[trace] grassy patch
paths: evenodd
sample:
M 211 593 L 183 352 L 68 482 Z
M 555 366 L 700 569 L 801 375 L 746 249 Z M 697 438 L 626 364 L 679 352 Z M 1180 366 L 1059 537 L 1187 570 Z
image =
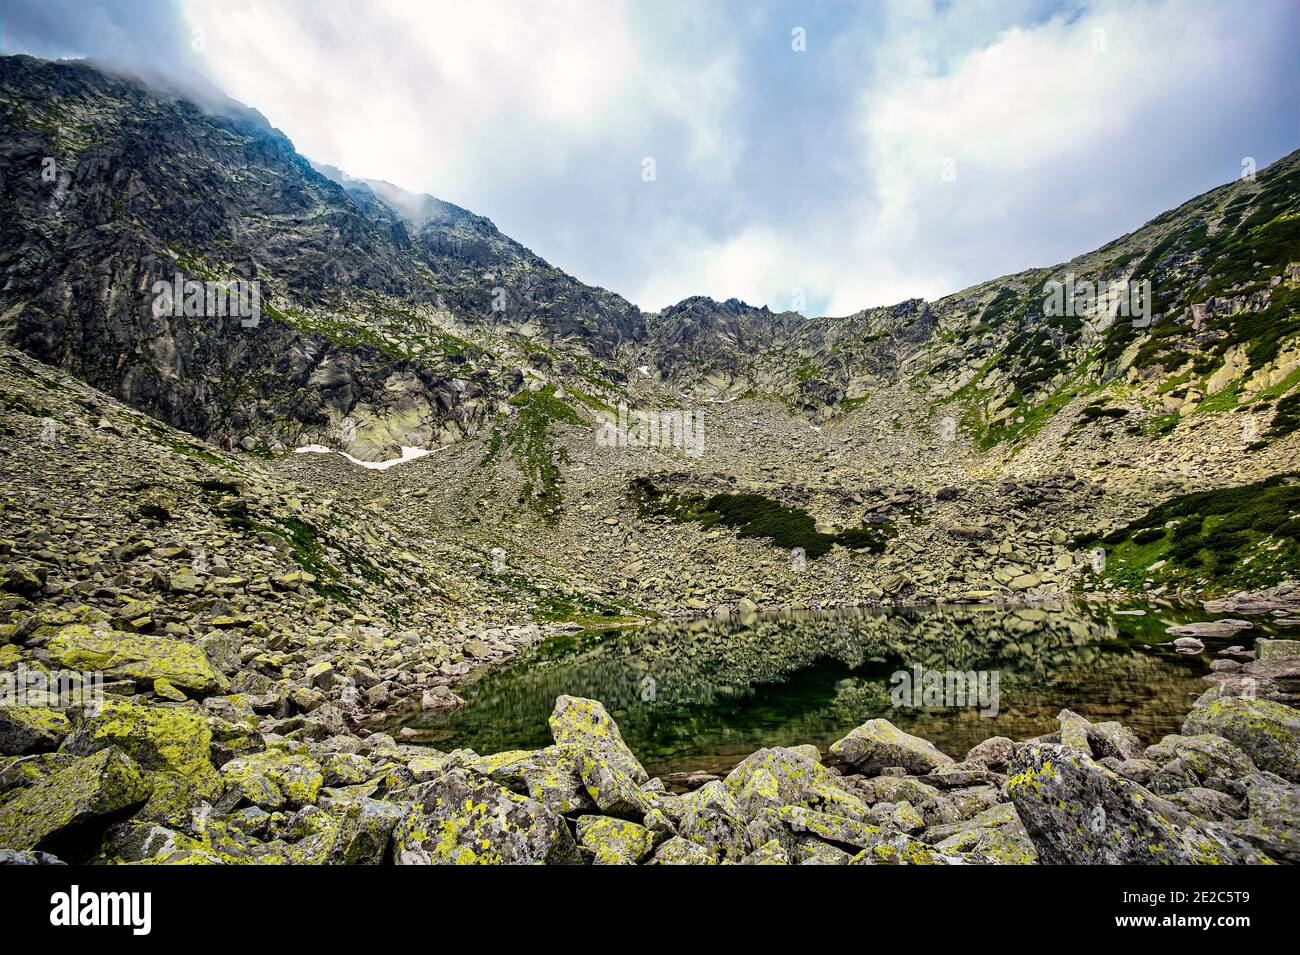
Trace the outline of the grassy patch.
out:
M 242 512 L 224 514 L 226 522 L 232 527 L 246 533 L 266 533 L 276 536 L 285 542 L 295 565 L 317 578 L 310 585 L 316 594 L 352 606 L 354 592 L 344 584 L 342 571 L 327 558 L 327 551 L 351 574 L 376 584 L 383 583 L 384 577 L 372 562 L 336 545 L 327 546 L 322 542 L 319 530 L 311 523 L 292 517 L 271 517 L 271 523 L 255 521 Z
M 231 471 L 236 470 L 233 465 L 215 453 L 189 445 L 172 445 L 171 450 L 182 455 Z
M 534 616 L 539 622 L 560 623 L 575 623 L 585 626 L 628 622 L 651 615 L 625 606 L 604 602 L 596 598 L 581 594 L 551 590 L 542 590 L 525 575 L 516 573 L 505 573 L 498 575 L 499 582 L 511 592 L 523 596 L 534 604 Z
M 583 421 L 571 405 L 556 397 L 554 385 L 547 385 L 535 392 L 525 391 L 512 397 L 509 403 L 518 410 L 503 440 L 526 481 L 518 499 L 550 521 L 557 519 L 562 498 L 560 462 L 568 461 L 564 450 L 555 451 L 550 430 L 556 422 L 582 427 Z M 490 445 L 488 455 L 494 456 L 502 445 L 498 442 L 494 448 Z

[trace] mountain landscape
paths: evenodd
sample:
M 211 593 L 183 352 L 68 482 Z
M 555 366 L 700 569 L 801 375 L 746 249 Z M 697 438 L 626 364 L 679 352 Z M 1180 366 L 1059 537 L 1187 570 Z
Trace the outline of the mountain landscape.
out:
M 0 663 L 8 674 L 93 669 L 107 679 L 102 705 L 69 715 L 40 703 L 0 708 L 0 850 L 84 861 L 977 861 L 1136 862 L 1140 849 L 1082 837 L 1064 805 L 1086 792 L 1148 840 L 1154 861 L 1295 862 L 1300 680 L 1294 627 L 1300 607 L 1300 150 L 1190 200 L 1096 250 L 948 294 L 822 318 L 694 296 L 655 313 L 565 273 L 466 208 L 310 161 L 252 108 L 196 103 L 91 63 L 0 57 L 0 509 Z M 995 736 L 958 761 L 881 720 L 850 719 L 826 759 L 791 740 L 690 782 L 652 780 L 599 702 L 561 694 L 550 723 L 555 745 L 493 756 L 435 749 L 401 714 L 454 712 L 484 669 L 575 635 L 682 619 L 705 643 L 711 621 L 759 621 L 774 613 L 940 604 L 1034 607 L 1084 599 L 1154 607 L 1193 604 L 1230 618 L 1191 624 L 1194 643 L 1254 627 L 1260 643 L 1214 660 L 1219 696 L 1199 702 L 1180 732 L 1159 742 L 1069 711 L 1027 744 Z M 213 314 L 208 298 L 159 307 L 159 287 L 257 287 L 255 308 Z M 446 816 L 444 797 L 499 809 L 469 821 Z M 1044 307 L 1065 282 L 1064 310 Z M 1122 303 L 1091 290 L 1125 289 Z

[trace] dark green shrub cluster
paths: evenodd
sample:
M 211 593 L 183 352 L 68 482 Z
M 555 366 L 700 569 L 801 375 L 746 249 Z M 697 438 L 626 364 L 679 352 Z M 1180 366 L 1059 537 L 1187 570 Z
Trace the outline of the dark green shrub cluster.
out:
M 1174 498 L 1150 510 L 1141 518 L 1100 538 L 1101 543 L 1112 549 L 1129 542 L 1136 546 L 1145 546 L 1168 536 L 1167 559 L 1186 568 L 1198 568 L 1209 562 L 1218 571 L 1231 567 L 1247 555 L 1252 544 L 1269 537 L 1285 541 L 1290 550 L 1300 553 L 1300 482 L 1300 474 L 1281 474 L 1249 485 L 1194 493 Z M 1097 538 L 1085 536 L 1076 541 L 1081 547 L 1097 542 Z
M 851 549 L 879 553 L 884 551 L 895 531 L 887 524 L 849 529 L 837 534 L 818 533 L 813 517 L 805 511 L 787 506 L 758 494 L 718 494 L 706 499 L 701 495 L 669 493 L 661 490 L 648 478 L 638 478 L 631 482 L 631 493 L 643 515 L 663 516 L 678 522 L 695 522 L 707 527 L 720 525 L 734 528 L 741 538 L 769 539 L 775 546 L 789 550 L 802 548 L 807 558 L 816 559 L 825 555 L 836 544 Z
M 1280 438 L 1295 432 L 1300 428 L 1300 391 L 1281 399 L 1275 409 L 1275 414 L 1266 437 L 1271 439 Z
M 1125 408 L 1109 408 L 1096 404 L 1092 404 L 1085 407 L 1082 412 L 1082 416 L 1087 420 L 1091 421 L 1100 418 L 1118 419 L 1126 416 L 1130 412 Z
M 989 326 L 997 326 L 1013 313 L 1021 303 L 1019 294 L 1012 287 L 1003 286 L 981 314 L 980 319 L 981 324 Z
M 1135 533 L 1132 538 L 1133 542 L 1140 546 L 1148 544 L 1165 537 L 1167 532 L 1164 528 L 1146 528 Z
M 1150 279 L 1157 291 L 1158 307 L 1167 317 L 1179 314 L 1185 306 L 1217 296 L 1266 288 L 1265 280 L 1300 258 L 1300 218 L 1292 214 L 1300 203 L 1300 169 L 1266 173 L 1257 192 L 1244 187 L 1223 209 L 1222 221 L 1211 236 L 1208 217 L 1199 218 L 1184 229 L 1171 231 L 1135 265 L 1133 279 Z M 1220 337 L 1202 348 L 1196 362 L 1196 374 L 1207 374 L 1220 363 L 1225 352 L 1234 345 L 1247 342 L 1251 368 L 1258 368 L 1277 357 L 1280 342 L 1300 332 L 1300 298 L 1296 289 L 1274 288 L 1269 307 L 1261 312 L 1244 311 L 1216 317 L 1209 325 Z M 1159 367 L 1168 372 L 1189 358 L 1188 330 L 1167 318 L 1146 331 L 1149 338 L 1139 350 L 1133 363 L 1139 368 Z M 1110 330 L 1102 362 L 1112 363 L 1140 333 L 1129 323 L 1119 322 Z M 1183 263 L 1194 255 L 1204 270 L 1204 284 L 1182 275 L 1175 283 L 1164 272 L 1174 263 Z

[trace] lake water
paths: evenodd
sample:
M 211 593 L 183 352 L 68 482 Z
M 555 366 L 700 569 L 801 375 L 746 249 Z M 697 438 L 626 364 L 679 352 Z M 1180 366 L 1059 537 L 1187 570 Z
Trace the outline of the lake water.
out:
M 812 743 L 824 749 L 865 720 L 881 716 L 960 759 L 972 745 L 997 734 L 1017 739 L 1055 731 L 1057 713 L 1065 706 L 1094 721 L 1120 720 L 1148 743 L 1178 730 L 1191 704 L 1209 685 L 1202 680 L 1217 650 L 1235 643 L 1252 646 L 1255 630 L 1207 643 L 1206 653 L 1186 656 L 1168 645 L 1167 625 L 1207 618 L 1196 608 L 1141 604 L 1145 617 L 1116 613 L 1124 608 L 1086 603 L 1025 607 L 937 606 L 875 611 L 809 612 L 658 623 L 643 627 L 597 630 L 550 638 L 502 666 L 479 675 L 460 691 L 469 705 L 447 715 L 420 714 L 404 724 L 421 731 L 420 740 L 444 750 L 468 746 L 483 754 L 549 745 L 547 720 L 558 694 L 569 694 L 602 700 L 616 720 L 626 741 L 653 775 L 690 770 L 725 771 L 754 750 L 767 746 Z M 978 705 L 894 705 L 892 674 L 916 669 L 983 673 L 988 690 L 996 673 L 998 713 L 983 716 Z

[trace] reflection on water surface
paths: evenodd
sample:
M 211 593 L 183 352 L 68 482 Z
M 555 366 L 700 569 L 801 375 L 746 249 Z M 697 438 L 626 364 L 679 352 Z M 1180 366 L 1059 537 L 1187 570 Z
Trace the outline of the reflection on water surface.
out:
M 794 612 L 776 616 L 680 621 L 554 637 L 462 689 L 469 705 L 452 714 L 415 716 L 406 725 L 423 730 L 422 740 L 445 750 L 465 746 L 484 754 L 549 745 L 548 718 L 558 694 L 598 698 L 611 711 L 629 745 L 653 775 L 692 769 L 726 769 L 759 747 L 809 743 L 825 748 L 864 720 L 882 716 L 960 759 L 972 745 L 997 734 L 1019 739 L 1056 730 L 1055 715 L 1065 706 L 1094 721 L 1119 719 L 1147 742 L 1177 731 L 1192 701 L 1203 691 L 1213 652 L 1233 641 L 1207 641 L 1207 653 L 1191 656 L 1173 652 L 1165 627 L 1205 617 L 1195 609 L 1149 604 L 1146 616 L 1129 616 L 1102 605 L 1060 604 L 1029 607 L 937 606 L 874 611 Z M 890 702 L 890 674 L 918 666 L 937 671 L 997 671 L 999 692 L 997 716 L 982 718 L 977 707 L 896 707 Z M 1251 631 L 1233 638 L 1249 646 Z

